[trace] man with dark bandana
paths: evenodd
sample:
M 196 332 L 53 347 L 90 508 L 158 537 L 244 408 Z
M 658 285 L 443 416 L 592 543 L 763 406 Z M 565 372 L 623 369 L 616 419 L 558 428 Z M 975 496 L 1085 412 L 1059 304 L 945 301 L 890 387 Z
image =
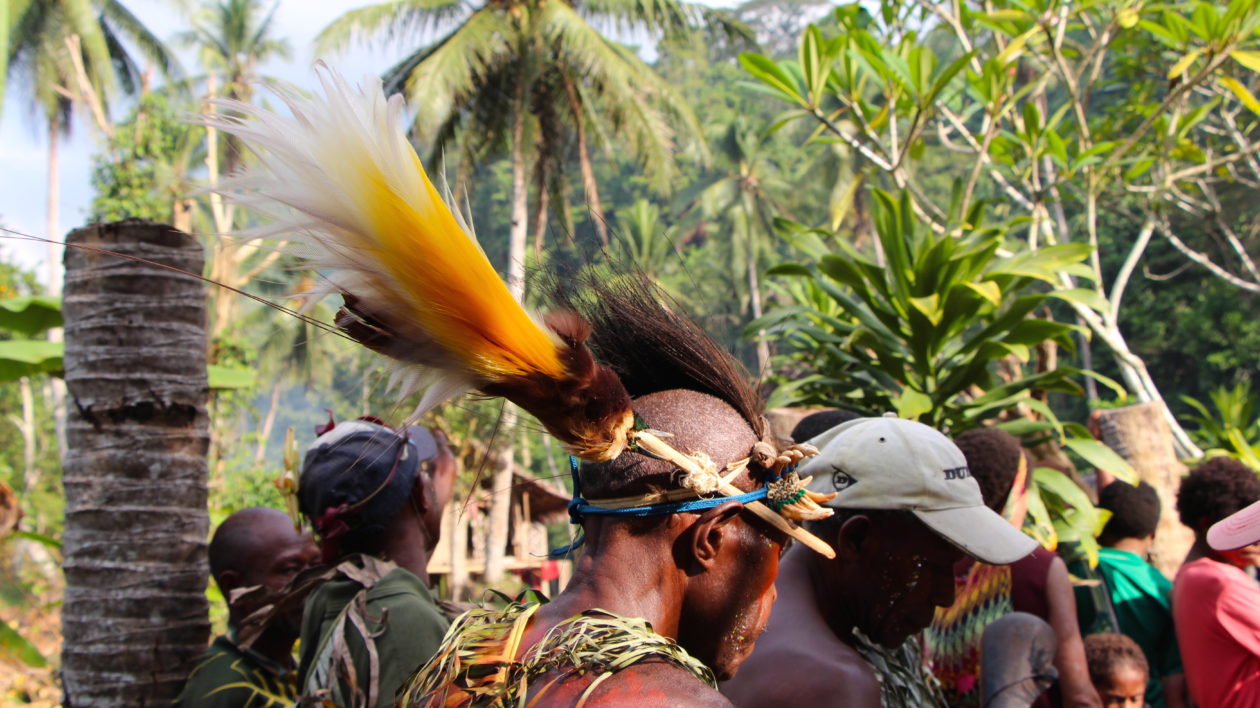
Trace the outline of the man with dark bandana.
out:
M 278 708 L 291 705 L 296 696 L 295 663 L 291 652 L 299 633 L 301 611 L 281 614 L 261 633 L 249 648 L 238 646 L 236 628 L 296 575 L 318 559 L 318 553 L 310 535 L 297 532 L 291 518 L 278 510 L 260 507 L 242 510 L 228 517 L 218 528 L 210 544 L 208 553 L 212 576 L 225 598 L 229 600 L 229 633 L 217 638 L 192 673 L 175 705 L 184 708 Z M 257 587 L 262 591 L 244 592 L 233 602 L 234 591 L 246 591 Z
M 456 467 L 445 438 L 424 428 L 411 427 L 398 431 L 369 419 L 339 423 L 319 436 L 306 452 L 298 490 L 299 506 L 318 532 L 324 561 L 335 566 L 335 573 L 307 599 L 303 621 L 299 684 L 304 698 L 347 708 L 394 706 L 395 693 L 404 679 L 431 657 L 448 625 L 428 586 L 427 561 L 440 536 L 442 510 L 450 500 Z

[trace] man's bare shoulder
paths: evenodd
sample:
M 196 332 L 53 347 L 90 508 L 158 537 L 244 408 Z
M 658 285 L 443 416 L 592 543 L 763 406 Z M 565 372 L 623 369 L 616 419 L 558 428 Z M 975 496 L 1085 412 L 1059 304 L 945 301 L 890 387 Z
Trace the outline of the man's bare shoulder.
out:
M 530 693 L 530 705 L 540 708 L 569 708 L 576 705 L 586 691 L 598 680 L 597 684 L 587 698 L 587 705 L 612 706 L 632 706 L 636 708 L 673 708 L 677 707 L 732 708 L 732 704 L 727 698 L 698 679 L 686 670 L 668 661 L 649 660 L 636 663 L 601 680 L 592 676 L 558 676 L 552 672 L 531 681 L 531 685 L 545 690 L 540 694 Z
M 737 706 L 749 707 L 770 705 L 774 702 L 786 702 L 791 705 L 840 706 L 847 708 L 877 708 L 880 703 L 880 686 L 868 663 L 853 649 L 832 636 L 792 642 L 777 641 L 764 644 L 760 641 L 750 658 L 743 663 L 733 679 L 722 684 L 721 691 Z

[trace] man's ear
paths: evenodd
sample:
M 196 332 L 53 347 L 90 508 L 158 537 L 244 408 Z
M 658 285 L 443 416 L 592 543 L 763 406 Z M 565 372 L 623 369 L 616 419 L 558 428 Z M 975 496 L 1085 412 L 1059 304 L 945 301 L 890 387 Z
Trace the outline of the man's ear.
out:
M 225 600 L 229 598 L 232 590 L 242 586 L 243 580 L 240 573 L 234 570 L 225 570 L 216 577 L 215 580 Z
M 846 560 L 854 560 L 863 554 L 870 539 L 872 526 L 871 519 L 867 516 L 859 514 L 851 517 L 844 522 L 837 534 L 835 550 L 838 556 Z
M 738 529 L 733 523 L 743 508 L 742 502 L 728 501 L 701 514 L 694 524 L 690 526 L 684 537 L 691 560 L 699 569 L 706 569 L 716 562 L 720 554 L 723 544 L 731 542 L 730 534 Z
M 431 472 L 428 468 L 429 463 L 427 461 L 418 472 L 416 476 L 416 480 L 411 492 L 411 496 L 417 511 L 422 514 L 427 513 L 432 502 L 430 498 L 432 485 Z

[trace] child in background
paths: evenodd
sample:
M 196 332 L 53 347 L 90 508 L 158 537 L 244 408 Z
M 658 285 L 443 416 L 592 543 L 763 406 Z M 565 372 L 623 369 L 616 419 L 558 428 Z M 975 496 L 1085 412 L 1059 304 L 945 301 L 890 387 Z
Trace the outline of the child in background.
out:
M 1130 637 L 1120 634 L 1094 634 L 1084 638 L 1085 652 L 1090 678 L 1102 701 L 1105 708 L 1142 708 L 1149 674 L 1149 667 L 1145 656 L 1140 647 Z

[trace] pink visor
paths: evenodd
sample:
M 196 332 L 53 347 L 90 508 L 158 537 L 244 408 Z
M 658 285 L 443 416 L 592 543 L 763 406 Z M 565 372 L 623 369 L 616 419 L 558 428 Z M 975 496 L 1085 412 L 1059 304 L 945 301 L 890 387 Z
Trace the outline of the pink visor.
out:
M 1241 548 L 1260 541 L 1260 502 L 1256 502 L 1216 523 L 1209 528 L 1207 536 L 1208 543 L 1214 550 L 1225 551 Z

